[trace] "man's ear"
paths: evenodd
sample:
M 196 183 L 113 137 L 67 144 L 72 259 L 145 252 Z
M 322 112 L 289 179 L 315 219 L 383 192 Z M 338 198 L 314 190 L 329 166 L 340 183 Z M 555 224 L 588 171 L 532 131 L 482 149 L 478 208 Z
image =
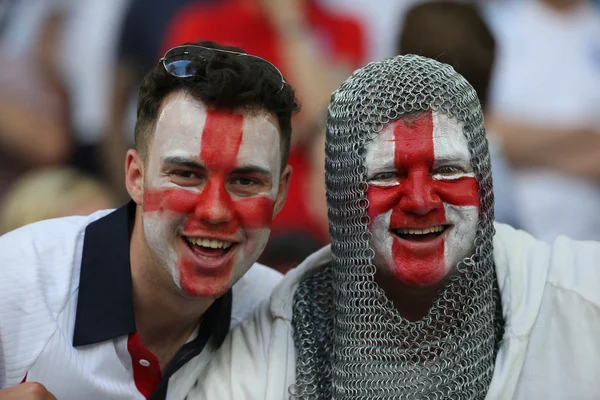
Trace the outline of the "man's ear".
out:
M 126 188 L 133 201 L 138 205 L 142 205 L 143 197 L 143 183 L 144 179 L 143 174 L 143 161 L 137 151 L 133 149 L 129 149 L 126 155 L 125 170 L 125 178 Z
M 288 164 L 282 173 L 279 184 L 279 188 L 276 199 L 273 214 L 273 218 L 280 212 L 284 205 L 286 200 L 290 181 L 292 173 L 292 167 Z

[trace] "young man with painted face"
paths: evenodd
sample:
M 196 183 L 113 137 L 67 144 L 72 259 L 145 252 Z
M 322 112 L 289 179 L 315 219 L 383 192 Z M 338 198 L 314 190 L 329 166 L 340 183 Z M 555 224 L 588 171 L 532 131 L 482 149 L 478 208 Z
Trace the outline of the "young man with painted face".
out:
M 320 250 L 287 275 L 255 316 L 232 331 L 187 399 L 435 399 L 534 399 L 595 398 L 599 396 L 600 336 L 600 242 L 576 242 L 562 236 L 551 245 L 538 241 L 524 232 L 494 222 L 490 158 L 480 105 L 474 90 L 452 67 L 424 57 L 407 55 L 372 63 L 352 74 L 333 95 L 328 111 L 326 154 L 326 177 L 332 245 Z
M 132 200 L 121 209 L 101 211 L 86 217 L 61 218 L 30 225 L 0 237 L 0 390 L 0 398 L 111 399 L 175 399 L 184 397 L 232 326 L 248 317 L 281 278 L 279 274 L 255 262 L 269 238 L 271 220 L 284 204 L 291 171 L 287 166 L 292 114 L 297 108 L 294 92 L 274 66 L 263 59 L 209 42 L 172 48 L 143 81 L 140 91 L 136 132 L 136 149 L 126 153 L 126 185 Z

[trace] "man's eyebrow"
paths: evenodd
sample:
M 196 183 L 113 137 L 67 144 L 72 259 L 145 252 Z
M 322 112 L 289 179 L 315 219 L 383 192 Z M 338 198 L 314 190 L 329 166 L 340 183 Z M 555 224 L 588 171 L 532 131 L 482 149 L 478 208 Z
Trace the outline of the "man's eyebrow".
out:
M 435 163 L 438 164 L 446 164 L 460 162 L 470 162 L 470 157 L 464 158 L 465 154 L 457 152 L 449 154 L 448 154 L 442 157 L 439 157 L 435 159 Z
M 173 156 L 169 157 L 165 157 L 163 160 L 163 164 L 167 164 L 175 166 L 187 167 L 191 168 L 200 169 L 207 169 L 204 165 L 198 162 L 188 158 L 177 156 Z
M 258 174 L 270 177 L 272 176 L 272 172 L 269 170 L 259 166 L 246 166 L 242 167 L 235 168 L 230 172 L 233 174 Z

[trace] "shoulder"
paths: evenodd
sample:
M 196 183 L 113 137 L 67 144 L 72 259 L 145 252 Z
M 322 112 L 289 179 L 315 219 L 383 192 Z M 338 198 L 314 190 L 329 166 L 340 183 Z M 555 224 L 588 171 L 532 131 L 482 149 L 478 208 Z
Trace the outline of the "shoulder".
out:
M 86 226 L 95 220 L 109 213 L 110 210 L 103 210 L 88 216 L 59 218 L 42 221 L 25 226 L 0 237 L 0 266 L 2 264 L 0 284 L 6 290 L 0 290 L 0 296 L 7 297 L 42 294 L 50 300 L 65 294 L 73 284 L 75 278 L 74 273 L 78 274 Z M 7 293 L 16 291 L 12 296 Z M 56 304 L 54 300 L 49 304 Z
M 588 241 L 577 241 L 564 236 L 559 236 L 552 245 L 551 258 L 548 277 L 548 283 L 553 286 L 556 290 L 567 291 L 580 297 L 587 302 L 593 304 L 596 308 L 600 308 L 600 268 L 600 242 Z
M 283 277 L 279 272 L 257 263 L 233 286 L 233 297 L 232 322 L 236 324 L 248 318 L 259 303 L 266 301 L 264 306 L 270 320 L 281 318 L 291 321 L 293 297 L 299 283 L 308 277 L 324 268 L 332 259 L 330 247 L 329 245 L 312 254 L 297 267 L 291 270 Z
M 551 243 L 547 243 L 537 239 L 525 232 L 502 224 L 496 224 L 496 235 L 494 239 L 494 249 L 495 261 L 507 264 L 513 275 L 518 268 L 530 277 L 561 290 L 567 290 L 577 293 L 596 305 L 600 307 L 600 267 L 600 242 L 590 241 L 578 241 L 565 236 L 560 236 Z
M 551 246 L 547 243 L 537 239 L 525 231 L 517 229 L 505 224 L 495 223 L 494 225 L 496 232 L 493 239 L 494 253 L 494 258 L 497 268 L 510 267 L 511 271 L 505 271 L 511 273 L 515 266 L 534 265 L 541 269 L 545 269 L 550 261 L 551 250 Z
M 0 345 L 2 356 L 0 360 L 0 387 L 19 383 L 29 367 L 33 363 L 57 328 L 57 320 L 78 289 L 80 264 L 85 229 L 90 222 L 104 215 L 109 211 L 102 211 L 87 217 L 74 217 L 55 219 L 35 223 L 0 236 Z
M 248 271 L 232 288 L 233 295 L 232 312 L 232 326 L 250 317 L 261 302 L 268 299 L 272 291 L 282 279 L 282 274 L 270 268 L 256 262 Z
M 569 304 L 577 304 L 577 309 L 590 308 L 597 310 L 600 308 L 600 268 L 600 242 L 578 241 L 562 236 L 550 243 L 539 240 L 527 233 L 503 224 L 495 224 L 496 232 L 494 239 L 494 259 L 498 281 L 502 297 L 502 304 L 505 317 L 517 334 L 525 334 L 531 329 L 543 306 L 554 302 L 553 309 L 556 316 L 558 313 L 575 315 L 579 311 L 574 309 L 562 310 Z M 560 298 L 565 299 L 569 298 L 573 302 L 556 301 Z
M 280 318 L 291 321 L 293 312 L 292 311 L 293 301 L 294 295 L 299 284 L 309 277 L 324 269 L 332 260 L 331 246 L 327 245 L 309 256 L 299 265 L 287 273 L 282 280 L 273 291 L 270 301 L 269 309 L 274 318 Z

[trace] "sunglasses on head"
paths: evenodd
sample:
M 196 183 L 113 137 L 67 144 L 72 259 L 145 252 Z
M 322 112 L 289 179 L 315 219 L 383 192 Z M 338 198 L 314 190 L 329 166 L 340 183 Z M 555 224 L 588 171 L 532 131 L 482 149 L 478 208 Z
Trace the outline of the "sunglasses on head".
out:
M 245 53 L 227 50 L 211 48 L 198 45 L 181 45 L 168 50 L 163 57 L 158 62 L 162 62 L 163 66 L 168 73 L 178 78 L 185 78 L 193 76 L 197 71 L 192 65 L 194 57 L 202 57 L 202 53 L 225 53 L 240 56 L 251 57 L 265 63 L 277 73 L 281 79 L 281 86 L 278 91 L 281 91 L 286 83 L 285 79 L 280 71 L 275 65 L 263 58 Z

